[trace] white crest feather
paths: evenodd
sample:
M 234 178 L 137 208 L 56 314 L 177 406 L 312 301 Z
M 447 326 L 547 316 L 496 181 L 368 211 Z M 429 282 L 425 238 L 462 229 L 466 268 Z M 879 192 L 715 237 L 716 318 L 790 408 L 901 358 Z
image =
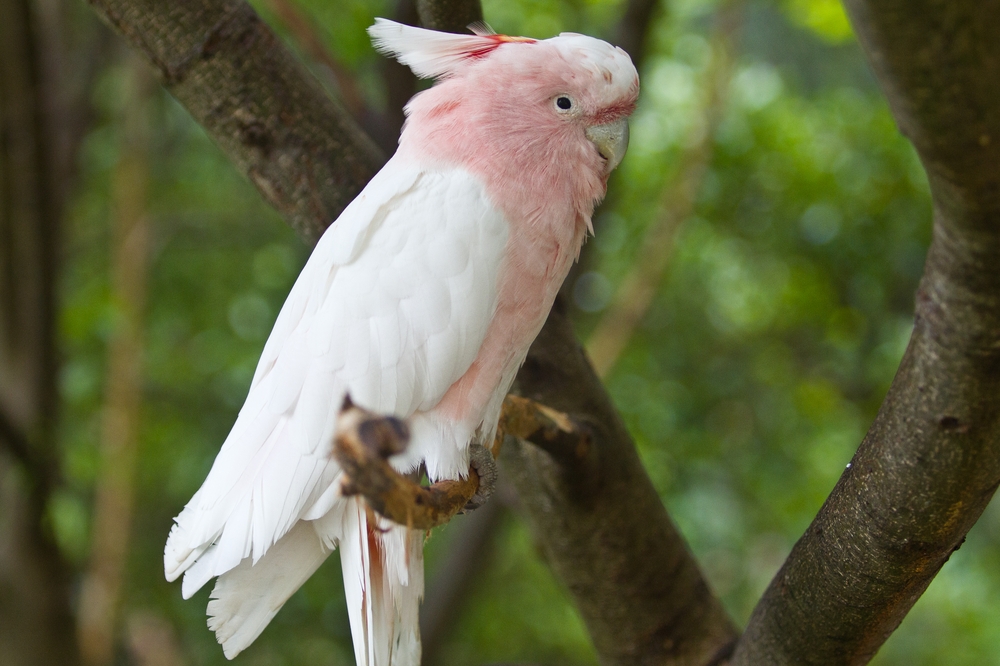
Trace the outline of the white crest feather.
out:
M 444 78 L 458 74 L 465 67 L 474 62 L 476 58 L 493 50 L 502 43 L 485 24 L 474 24 L 474 35 L 462 35 L 425 29 L 402 24 L 382 18 L 376 18 L 374 24 L 367 29 L 375 48 L 381 53 L 393 57 L 410 68 L 420 78 Z

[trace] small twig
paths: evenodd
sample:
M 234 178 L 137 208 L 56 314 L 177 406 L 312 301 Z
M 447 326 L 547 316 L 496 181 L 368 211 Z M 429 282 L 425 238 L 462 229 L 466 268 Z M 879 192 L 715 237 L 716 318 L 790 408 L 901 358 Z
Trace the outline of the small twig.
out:
M 498 457 L 503 438 L 507 435 L 515 436 L 530 442 L 562 462 L 574 467 L 589 456 L 592 444 L 592 438 L 589 426 L 573 419 L 568 415 L 526 398 L 509 394 L 504 401 L 496 437 L 492 449 L 494 458 Z

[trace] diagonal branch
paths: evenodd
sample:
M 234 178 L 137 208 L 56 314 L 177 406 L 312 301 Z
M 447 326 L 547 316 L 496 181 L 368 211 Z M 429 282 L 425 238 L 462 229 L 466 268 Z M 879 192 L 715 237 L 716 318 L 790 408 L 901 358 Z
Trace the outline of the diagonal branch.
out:
M 934 235 L 917 297 L 914 330 L 897 375 L 875 421 L 840 481 L 769 587 L 752 615 L 733 664 L 865 664 L 900 622 L 980 516 L 1000 482 L 1000 264 L 1000 168 L 1000 107 L 995 84 L 1000 78 L 1000 1 L 940 3 L 932 0 L 849 0 L 846 4 L 863 47 L 885 91 L 901 131 L 913 141 L 929 177 L 934 205 Z

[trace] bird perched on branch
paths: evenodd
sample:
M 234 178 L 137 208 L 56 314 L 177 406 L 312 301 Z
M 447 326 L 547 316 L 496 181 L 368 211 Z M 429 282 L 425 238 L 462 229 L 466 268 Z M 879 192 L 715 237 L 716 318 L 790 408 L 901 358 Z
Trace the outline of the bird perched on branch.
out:
M 492 442 L 502 402 L 589 230 L 594 205 L 604 196 L 609 175 L 623 157 L 628 141 L 627 119 L 637 103 L 638 75 L 626 52 L 599 40 L 569 33 L 545 40 L 498 35 L 478 25 L 469 36 L 440 33 L 378 19 L 369 31 L 376 48 L 438 83 L 410 100 L 397 152 L 321 238 L 286 300 L 263 351 L 245 403 L 204 484 L 178 516 L 165 546 L 165 573 L 171 582 L 182 574 L 185 599 L 218 576 L 208 607 L 209 623 L 229 659 L 251 644 L 295 590 L 339 547 L 358 666 L 413 666 L 421 661 L 417 610 L 423 590 L 422 532 L 391 523 L 367 511 L 362 500 L 342 494 L 340 469 L 330 455 L 338 408 L 346 395 L 368 410 L 407 419 L 412 434 L 409 448 L 389 461 L 399 472 L 413 472 L 423 464 L 430 480 L 457 478 L 468 474 L 471 446 Z

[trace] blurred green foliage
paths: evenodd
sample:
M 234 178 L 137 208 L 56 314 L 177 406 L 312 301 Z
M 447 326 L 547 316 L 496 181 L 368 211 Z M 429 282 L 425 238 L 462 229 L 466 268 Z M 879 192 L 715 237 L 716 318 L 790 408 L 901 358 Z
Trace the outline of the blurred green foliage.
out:
M 910 333 L 913 298 L 930 233 L 929 198 L 923 172 L 908 142 L 899 135 L 835 0 L 743 3 L 718 126 L 707 126 L 701 104 L 716 1 L 677 0 L 657 14 L 642 72 L 643 95 L 632 125 L 632 150 L 612 182 L 612 204 L 600 211 L 586 269 L 573 287 L 579 331 L 585 338 L 642 252 L 641 238 L 656 218 L 661 192 L 673 181 L 679 156 L 707 132 L 711 155 L 691 218 L 681 221 L 670 265 L 651 310 L 607 382 L 659 491 L 735 620 L 741 623 L 852 457 L 886 392 Z M 151 218 L 154 226 L 145 363 L 145 396 L 137 508 L 124 603 L 126 612 L 153 611 L 173 624 L 183 652 L 192 664 L 224 664 L 224 656 L 205 626 L 206 588 L 188 603 L 161 575 L 162 546 L 173 517 L 200 485 L 242 402 L 264 339 L 308 251 L 174 102 L 161 93 L 148 105 L 153 122 Z M 106 69 L 90 98 L 100 116 L 80 155 L 81 178 L 70 208 L 62 285 L 62 439 L 67 486 L 51 502 L 50 519 L 65 553 L 81 566 L 85 562 L 109 330 L 115 314 L 109 298 L 109 178 L 118 154 L 125 77 L 121 65 Z M 581 621 L 520 522 L 510 519 L 445 649 L 442 663 L 456 666 L 511 660 L 553 664 L 597 663 Z M 1000 510 L 993 505 L 877 658 L 876 664 L 1000 664 L 995 647 L 1000 639 Z M 291 601 L 238 664 L 353 664 L 336 555 Z M 620 0 L 487 0 L 484 14 L 499 32 L 545 37 L 567 30 L 606 36 L 624 8 Z M 302 0 L 336 57 L 355 72 L 374 105 L 384 100 L 376 57 L 364 32 L 374 16 L 391 16 L 393 2 Z M 427 544 L 429 580 L 454 530 L 444 528 Z

